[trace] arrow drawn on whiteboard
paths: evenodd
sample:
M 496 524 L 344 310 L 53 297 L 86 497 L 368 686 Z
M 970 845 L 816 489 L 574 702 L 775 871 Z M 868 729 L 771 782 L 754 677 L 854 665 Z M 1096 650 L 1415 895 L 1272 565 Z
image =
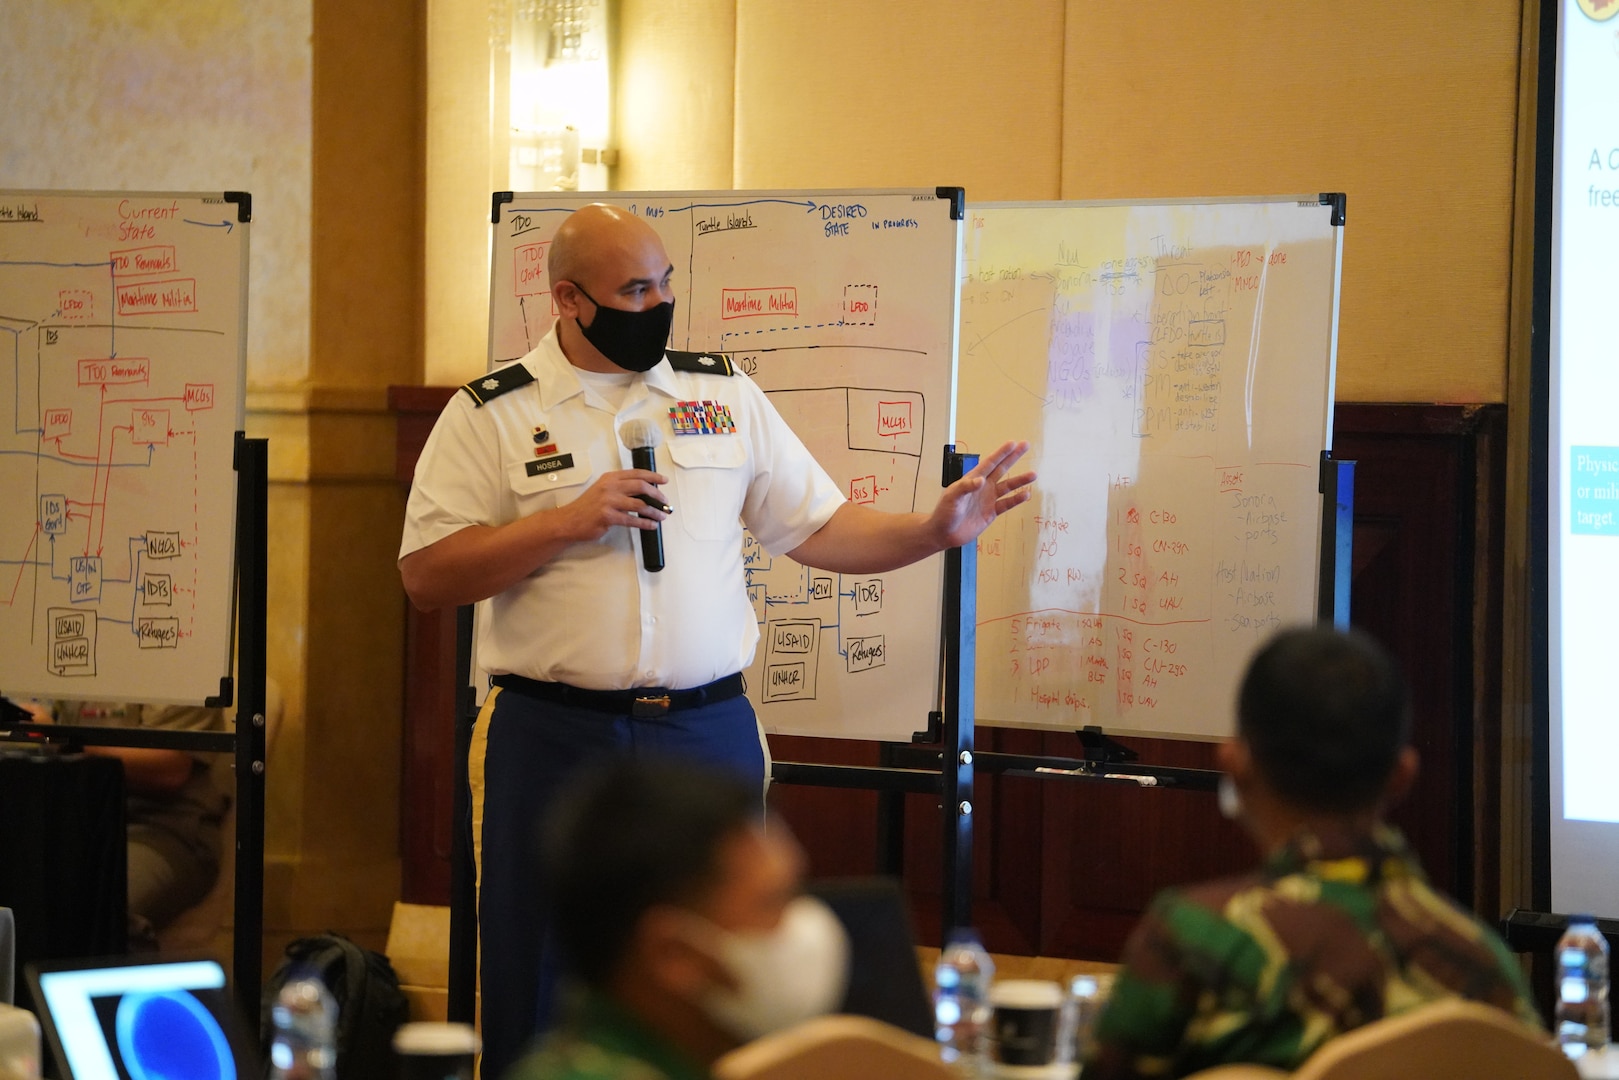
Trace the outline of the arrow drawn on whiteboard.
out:
M 806 207 L 806 213 L 812 212 L 820 205 L 813 201 L 806 201 L 775 199 L 754 199 L 756 200 L 734 201 L 706 204 L 692 204 L 687 206 L 670 208 L 667 212 L 676 213 L 697 209 L 725 208 L 769 203 Z
M 525 342 L 529 350 L 532 350 L 533 346 L 529 335 L 529 331 L 527 322 L 525 297 L 519 297 L 520 313 L 522 323 L 525 334 Z
M 1013 385 L 1044 405 L 1049 403 L 1050 397 L 1030 386 L 1024 385 L 1012 371 L 1007 369 L 994 354 L 994 350 L 987 347 L 990 339 L 1024 319 L 1037 315 L 1045 315 L 1049 317 L 1050 307 L 1038 307 L 1017 315 L 985 334 L 975 336 L 971 343 L 966 345 L 964 351 L 969 356 L 979 355 L 981 349 L 996 369 Z
M 1257 357 L 1260 341 L 1260 331 L 1268 268 L 1272 245 L 1267 239 L 1263 261 L 1260 271 L 1253 318 L 1245 383 L 1245 415 L 1248 447 L 1252 449 L 1253 398 L 1257 364 Z
M 228 234 L 233 231 L 233 223 L 227 220 L 223 220 L 217 223 L 194 221 L 190 219 L 181 219 L 186 223 L 209 228 L 215 228 L 222 227 L 226 228 Z

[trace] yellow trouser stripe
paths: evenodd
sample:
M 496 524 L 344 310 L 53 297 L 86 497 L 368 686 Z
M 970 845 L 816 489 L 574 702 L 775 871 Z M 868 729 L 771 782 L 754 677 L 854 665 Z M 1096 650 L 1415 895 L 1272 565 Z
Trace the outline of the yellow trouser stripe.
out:
M 491 687 L 475 721 L 468 753 L 468 770 L 470 794 L 472 843 L 475 871 L 476 904 L 481 902 L 482 856 L 482 838 L 484 817 L 485 771 L 489 727 L 496 699 L 502 691 L 499 687 Z M 478 967 L 475 986 L 481 986 L 481 963 L 482 939 L 481 930 L 478 936 Z M 481 1054 L 477 1066 L 481 1074 Z

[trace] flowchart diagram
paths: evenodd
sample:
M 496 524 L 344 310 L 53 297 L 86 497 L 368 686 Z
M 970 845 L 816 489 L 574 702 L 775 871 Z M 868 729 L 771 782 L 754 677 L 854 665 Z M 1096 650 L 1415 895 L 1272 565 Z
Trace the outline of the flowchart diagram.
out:
M 121 696 L 147 700 L 199 701 L 216 693 L 229 665 L 234 476 L 230 450 L 239 421 L 241 244 L 234 205 L 192 197 L 37 197 L 1 196 L 16 221 L 38 221 L 37 228 L 0 224 L 0 402 L 0 504 L 0 685 L 8 691 L 60 697 Z
M 926 511 L 937 501 L 944 446 L 950 439 L 954 411 L 952 346 L 957 302 L 954 268 L 960 230 L 960 199 L 932 192 L 625 193 L 613 200 L 657 229 L 675 269 L 676 309 L 672 348 L 709 351 L 758 385 L 851 502 L 885 510 Z M 743 577 L 761 635 L 746 685 L 768 731 L 908 740 L 936 706 L 943 574 L 937 559 L 884 574 L 842 575 L 810 569 L 765 549 L 747 534 L 742 553 Z M 547 194 L 495 196 L 490 360 L 517 359 L 535 346 L 556 320 L 547 265 L 552 234 L 568 213 L 596 197 Z
M 886 667 L 890 620 L 884 620 L 884 579 L 880 576 L 860 577 L 819 572 L 787 559 L 773 559 L 750 535 L 745 534 L 743 558 L 748 592 L 760 624 L 762 693 L 764 701 L 814 700 L 823 647 L 835 650 L 840 671 L 852 675 Z M 916 509 L 924 404 L 921 394 L 838 386 L 819 390 L 781 390 L 768 393 L 780 414 L 797 430 L 816 428 L 818 418 L 844 416 L 848 438 L 842 451 L 822 444 L 816 457 L 834 477 L 844 477 L 849 501 L 899 513 Z M 757 353 L 736 359 L 757 366 Z

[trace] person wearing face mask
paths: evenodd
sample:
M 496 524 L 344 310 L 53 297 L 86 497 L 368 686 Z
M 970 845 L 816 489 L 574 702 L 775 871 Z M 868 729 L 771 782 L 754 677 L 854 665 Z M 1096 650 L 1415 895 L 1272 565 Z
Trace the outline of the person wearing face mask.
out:
M 490 599 L 479 627 L 477 661 L 495 682 L 475 729 L 471 759 L 478 880 L 485 1057 L 503 1065 L 552 1012 L 543 922 L 533 911 L 542 881 L 526 843 L 531 823 L 582 759 L 599 754 L 651 750 L 722 765 L 747 779 L 761 799 L 767 772 L 763 738 L 741 682 L 760 634 L 743 573 L 743 525 L 766 550 L 833 573 L 878 573 L 973 540 L 998 515 L 1027 500 L 1034 474 L 1011 472 L 1027 443 L 1006 443 L 947 489 L 931 513 L 894 514 L 850 503 L 750 379 L 718 357 L 667 350 L 675 308 L 674 269 L 657 233 L 641 219 L 617 207 L 591 204 L 562 223 L 547 252 L 555 325 L 527 357 L 471 382 L 447 404 L 418 460 L 398 564 L 410 600 L 424 610 Z M 636 468 L 618 433 L 632 420 L 658 432 L 657 472 Z M 655 573 L 642 565 L 639 532 L 660 527 L 666 566 Z
M 756 792 L 732 774 L 666 761 L 616 763 L 587 772 L 559 798 L 541 840 L 548 906 L 572 993 L 561 1025 L 507 1075 L 512 1080 L 696 1080 L 707 1075 L 713 1060 L 742 1043 L 833 1010 L 844 993 L 849 945 L 837 917 L 819 900 L 799 893 L 804 859 L 783 825 L 760 821 Z
M 1255 874 L 1160 893 L 1129 940 L 1109 1001 L 1099 1017 L 1085 1080 L 1180 1076 L 1241 1061 L 1292 1071 L 1332 1036 L 1444 997 L 1462 997 L 1502 1008 L 1538 1030 L 1540 1025 L 1518 966 L 1492 929 L 1429 887 L 1401 835 L 1384 821 L 1384 813 L 1410 788 L 1417 771 L 1416 751 L 1409 745 L 1410 705 L 1404 683 L 1387 651 L 1363 633 L 1316 627 L 1281 631 L 1255 656 L 1239 691 L 1237 737 L 1220 747 L 1222 812 L 1241 820 L 1266 857 Z

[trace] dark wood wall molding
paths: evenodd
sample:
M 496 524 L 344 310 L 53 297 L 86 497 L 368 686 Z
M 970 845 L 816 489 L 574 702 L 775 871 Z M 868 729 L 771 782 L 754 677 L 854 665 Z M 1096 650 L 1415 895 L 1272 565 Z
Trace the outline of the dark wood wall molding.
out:
M 1334 428 L 1335 454 L 1357 460 L 1353 621 L 1390 645 L 1408 674 L 1415 706 L 1414 739 L 1425 763 L 1418 789 L 1397 814 L 1436 884 L 1496 919 L 1499 833 L 1500 629 L 1505 407 L 1338 403 Z M 1248 869 L 1257 857 L 1239 828 L 1219 817 L 1212 794 L 1109 783 L 981 775 L 975 816 L 974 915 L 991 949 L 1018 954 L 1113 959 L 1153 894 L 1160 888 Z M 417 903 L 447 903 L 454 613 L 421 614 L 407 605 L 404 810 L 405 900 Z M 870 793 L 776 785 L 771 802 L 801 841 L 818 876 L 868 875 L 877 869 L 877 797 Z M 905 803 L 904 877 L 922 940 L 938 938 L 940 861 L 937 799 L 912 794 Z M 433 421 L 452 388 L 395 387 L 389 400 L 399 417 L 398 476 L 406 485 Z M 877 765 L 876 743 L 772 736 L 772 752 L 778 759 Z M 980 748 L 1071 757 L 1082 756 L 1076 735 L 981 728 Z M 1151 764 L 1213 769 L 1213 744 L 1137 738 L 1128 742 Z
M 1398 816 L 1435 883 L 1493 921 L 1499 917 L 1501 669 L 1506 413 L 1504 405 L 1377 405 L 1340 403 L 1335 422 L 1335 454 L 1358 459 L 1353 621 L 1385 642 L 1399 658 L 1412 689 L 1415 744 L 1424 762 L 1420 780 Z
M 403 711 L 401 813 L 402 899 L 410 903 L 447 905 L 449 901 L 453 779 L 456 619 L 454 608 L 426 614 L 412 606 L 401 591 L 399 599 L 406 613 Z M 436 420 L 455 388 L 394 386 L 388 390 L 388 405 L 396 417 L 396 478 L 407 491 L 413 479 L 416 462 Z

